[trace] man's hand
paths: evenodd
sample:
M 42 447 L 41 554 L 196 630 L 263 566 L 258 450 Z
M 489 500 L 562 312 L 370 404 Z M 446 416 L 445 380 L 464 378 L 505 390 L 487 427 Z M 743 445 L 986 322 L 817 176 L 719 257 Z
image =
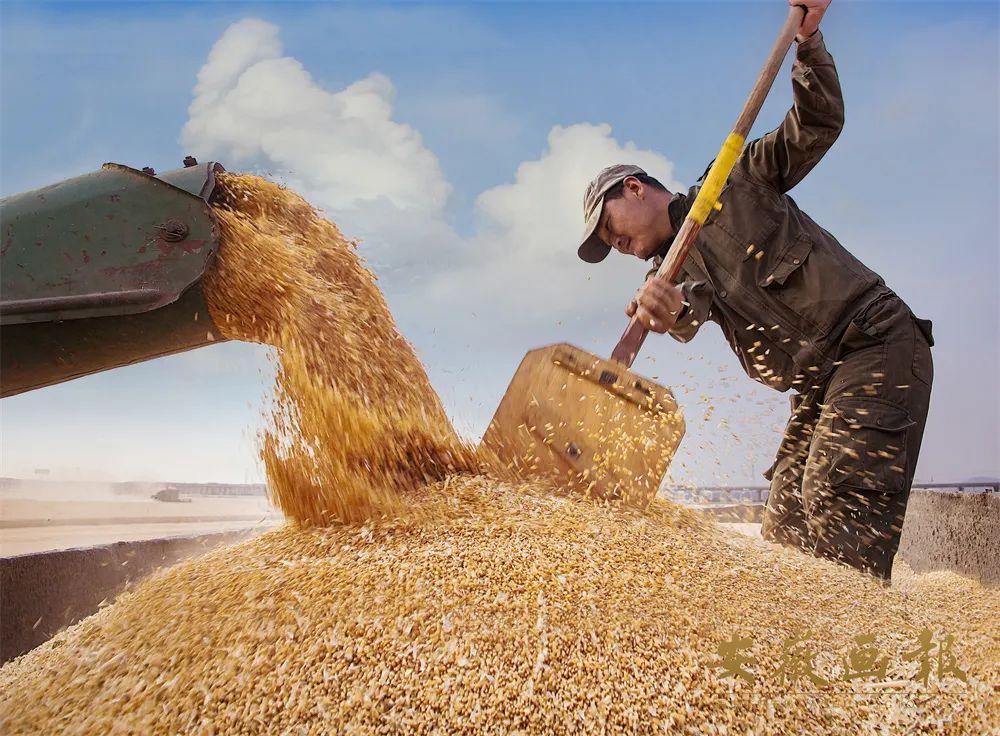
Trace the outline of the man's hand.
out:
M 797 33 L 796 40 L 800 42 L 804 41 L 814 34 L 818 28 L 821 20 L 827 9 L 830 4 L 831 0 L 788 0 L 790 6 L 801 6 L 806 9 L 806 13 Z
M 668 332 L 675 324 L 680 313 L 684 307 L 681 287 L 659 278 L 654 277 L 647 280 L 638 291 L 634 300 L 630 302 L 626 308 L 626 314 L 630 317 L 635 316 L 646 329 L 662 334 Z

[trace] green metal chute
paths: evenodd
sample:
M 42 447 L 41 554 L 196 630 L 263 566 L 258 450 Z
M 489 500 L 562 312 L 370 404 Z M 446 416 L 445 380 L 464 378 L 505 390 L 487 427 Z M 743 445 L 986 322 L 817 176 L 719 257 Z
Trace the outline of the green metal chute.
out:
M 222 339 L 207 314 L 200 282 L 218 249 L 219 229 L 209 204 L 220 165 L 206 162 L 156 176 L 117 164 L 106 164 L 100 170 L 33 191 L 13 195 L 0 201 L 0 396 L 9 396 L 88 374 L 201 346 Z

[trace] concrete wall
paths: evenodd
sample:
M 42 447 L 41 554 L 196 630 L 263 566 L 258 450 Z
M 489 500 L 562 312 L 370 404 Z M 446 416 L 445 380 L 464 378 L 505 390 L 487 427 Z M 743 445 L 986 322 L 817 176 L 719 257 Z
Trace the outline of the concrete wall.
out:
M 916 573 L 945 569 L 978 579 L 988 586 L 1000 585 L 1000 494 L 992 492 L 982 493 L 963 493 L 943 491 L 914 490 L 910 497 L 905 518 L 899 554 Z
M 1000 492 L 959 492 L 947 490 L 918 488 L 911 490 L 898 554 L 916 572 L 950 570 L 979 580 L 987 586 L 1000 585 Z M 760 523 L 764 506 L 760 504 L 692 504 L 692 508 L 722 523 Z
M 104 599 L 110 601 L 128 585 L 139 581 L 158 569 L 224 544 L 231 544 L 260 534 L 260 528 L 241 531 L 161 538 L 0 558 L 0 663 L 5 662 L 43 643 L 58 631 L 97 611 Z
M 763 516 L 764 505 L 760 503 L 741 503 L 735 504 L 721 503 L 719 504 L 689 504 L 689 506 L 700 513 L 710 516 L 718 523 L 761 523 Z

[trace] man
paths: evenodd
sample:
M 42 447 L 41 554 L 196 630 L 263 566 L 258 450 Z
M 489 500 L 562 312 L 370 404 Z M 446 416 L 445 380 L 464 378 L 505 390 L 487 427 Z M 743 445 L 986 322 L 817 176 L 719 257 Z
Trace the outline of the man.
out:
M 750 377 L 783 392 L 793 388 L 792 413 L 774 463 L 766 474 L 772 484 L 761 529 L 764 538 L 847 564 L 887 580 L 890 575 L 928 410 L 932 378 L 930 321 L 919 320 L 881 278 L 849 253 L 833 236 L 800 210 L 787 192 L 806 176 L 836 140 L 843 125 L 843 103 L 836 69 L 817 26 L 831 0 L 810 0 L 797 36 L 796 60 L 792 68 L 793 106 L 777 129 L 747 144 L 684 264 L 677 285 L 650 277 L 625 311 L 649 329 L 687 343 L 707 320 L 716 321 Z M 586 230 L 578 253 L 584 261 L 599 262 L 612 249 L 660 264 L 701 187 L 674 195 L 636 166 L 619 165 L 603 170 L 589 186 L 585 196 Z

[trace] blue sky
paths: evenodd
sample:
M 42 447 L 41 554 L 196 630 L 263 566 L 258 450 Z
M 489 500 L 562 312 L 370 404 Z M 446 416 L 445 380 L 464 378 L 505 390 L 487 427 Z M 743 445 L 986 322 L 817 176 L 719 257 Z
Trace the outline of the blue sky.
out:
M 105 160 L 169 170 L 190 152 L 237 169 L 261 170 L 294 185 L 362 243 L 404 331 L 415 344 L 458 427 L 473 437 L 482 431 L 523 353 L 532 347 L 565 340 L 607 355 L 625 324 L 620 310 L 641 278 L 642 264 L 615 262 L 589 268 L 572 260 L 583 174 L 612 156 L 633 157 L 674 183 L 688 185 L 701 173 L 735 119 L 786 11 L 782 1 L 725 3 L 370 4 L 2 3 L 0 193 L 8 195 L 98 168 Z M 998 242 L 998 12 L 996 3 L 875 3 L 835 0 L 822 26 L 844 88 L 847 120 L 843 135 L 818 168 L 791 193 L 799 204 L 898 291 L 918 315 L 934 320 L 936 380 L 918 478 L 944 480 L 1000 473 Z M 22 475 L 39 466 L 108 479 L 257 480 L 253 434 L 269 378 L 262 348 L 229 343 L 80 380 L 2 401 L 1 472 Z M 744 378 L 716 327 L 708 326 L 690 346 L 651 338 L 636 368 L 674 388 L 687 413 L 689 430 L 675 464 L 677 479 L 703 483 L 761 482 L 786 416 L 787 399 Z M 342 193 L 352 182 L 336 164 L 345 130 L 328 130 L 295 109 L 296 98 L 279 110 L 247 109 L 232 131 L 215 130 L 222 108 L 201 117 L 190 111 L 200 70 L 226 33 L 275 45 L 271 55 L 298 84 L 325 100 L 362 92 L 389 110 L 379 124 L 409 135 L 407 149 L 382 156 L 378 136 L 367 141 L 371 175 L 357 186 L 399 194 L 361 203 Z M 286 145 L 250 147 L 276 124 L 316 143 L 326 169 Z M 775 127 L 791 102 L 786 65 L 758 119 L 755 135 Z M 410 188 L 378 174 L 401 165 L 421 176 Z

